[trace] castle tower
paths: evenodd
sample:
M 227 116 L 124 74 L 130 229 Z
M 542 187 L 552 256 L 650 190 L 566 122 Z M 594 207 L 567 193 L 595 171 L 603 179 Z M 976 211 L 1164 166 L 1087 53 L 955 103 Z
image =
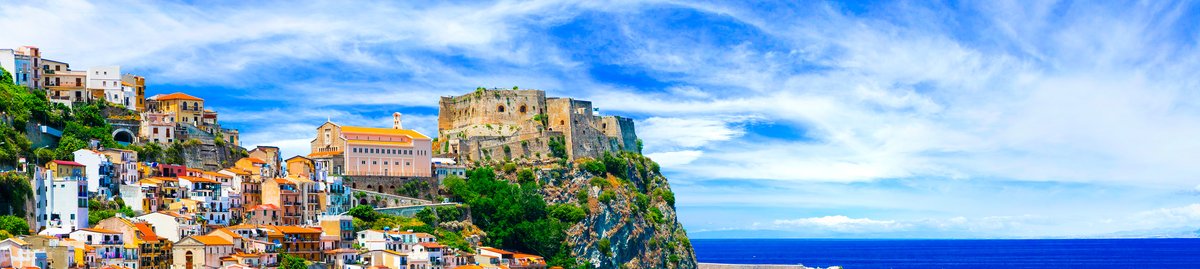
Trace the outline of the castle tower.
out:
M 393 125 L 393 129 L 403 129 L 402 127 L 401 118 L 402 114 L 398 112 L 395 112 L 393 115 L 394 124 Z

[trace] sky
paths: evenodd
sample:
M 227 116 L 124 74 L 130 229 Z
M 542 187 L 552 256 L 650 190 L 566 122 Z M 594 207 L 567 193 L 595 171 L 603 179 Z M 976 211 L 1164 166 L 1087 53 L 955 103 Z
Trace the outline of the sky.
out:
M 241 129 L 243 146 L 279 145 L 287 156 L 307 154 L 316 126 L 329 119 L 343 124 L 388 127 L 392 111 L 404 113 L 404 126 L 435 136 L 438 97 L 469 93 L 477 87 L 542 89 L 549 95 L 591 100 L 605 114 L 631 116 L 648 155 L 661 164 L 676 194 L 679 218 L 693 238 L 736 237 L 900 238 L 1043 238 L 1195 236 L 1200 228 L 1200 16 L 1200 7 L 1189 1 L 1027 1 L 908 2 L 736 1 L 412 1 L 417 3 L 318 1 L 13 1 L 0 5 L 0 47 L 38 46 L 46 58 L 69 62 L 73 69 L 119 64 L 124 72 L 147 76 L 148 94 L 182 91 L 206 99 L 207 107 L 218 111 L 223 126 Z

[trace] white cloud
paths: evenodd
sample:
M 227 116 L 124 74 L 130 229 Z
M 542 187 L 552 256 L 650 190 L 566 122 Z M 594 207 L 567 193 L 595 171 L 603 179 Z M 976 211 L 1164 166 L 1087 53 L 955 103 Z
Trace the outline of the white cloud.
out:
M 706 117 L 702 118 L 672 118 L 652 117 L 638 122 L 637 129 L 639 138 L 653 143 L 649 148 L 692 148 L 701 147 L 713 142 L 725 141 L 745 135 L 745 130 L 732 125 L 741 120 L 737 119 L 726 119 Z
M 840 232 L 870 232 L 889 231 L 906 228 L 906 225 L 893 220 L 875 220 L 868 218 L 852 218 L 840 215 L 830 216 L 783 220 L 775 220 L 773 224 L 781 227 L 804 228 L 811 228 L 822 229 Z
M 661 152 L 649 153 L 645 155 L 656 161 L 659 165 L 668 166 L 685 165 L 695 160 L 703 155 L 703 152 L 698 150 L 685 150 L 681 151 Z

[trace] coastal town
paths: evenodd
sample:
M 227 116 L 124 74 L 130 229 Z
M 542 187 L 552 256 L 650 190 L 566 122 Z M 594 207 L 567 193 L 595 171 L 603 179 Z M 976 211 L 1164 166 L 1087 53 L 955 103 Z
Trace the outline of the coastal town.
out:
M 213 92 L 174 92 L 147 96 L 147 77 L 122 72 L 121 66 L 75 67 L 66 61 L 44 58 L 38 47 L 27 46 L 14 49 L 0 49 L 0 65 L 15 86 L 44 97 L 51 110 L 74 111 L 70 120 L 85 122 L 54 123 L 53 117 L 3 115 L 4 126 L 14 126 L 33 154 L 16 154 L 15 161 L 0 166 L 3 173 L 26 176 L 30 192 L 24 204 L 0 208 L 0 223 L 24 221 L 28 231 L 0 231 L 0 268 L 118 268 L 125 269 L 278 268 L 401 269 L 547 268 L 550 257 L 486 244 L 485 235 L 470 220 L 473 209 L 448 193 L 448 185 L 472 176 L 473 168 L 498 166 L 497 173 L 536 180 L 544 172 L 571 162 L 605 158 L 615 153 L 641 151 L 632 120 L 620 116 L 598 116 L 589 101 L 545 96 L 545 91 L 524 89 L 479 89 L 441 98 L 437 134 L 425 134 L 405 127 L 402 113 L 391 113 L 391 121 L 368 126 L 350 126 L 329 119 L 312 130 L 311 150 L 303 155 L 285 156 L 278 146 L 262 145 L 242 149 L 239 130 L 222 126 L 218 113 L 204 103 Z M 565 195 L 576 212 L 612 193 L 607 186 Z M 89 126 L 105 126 L 102 134 L 88 137 L 76 135 Z M 661 190 L 646 188 L 656 201 L 674 200 Z M 90 125 L 80 113 L 94 109 L 101 116 Z M 661 213 L 659 209 L 644 205 L 639 209 Z M 506 166 L 515 164 L 531 168 L 516 170 Z

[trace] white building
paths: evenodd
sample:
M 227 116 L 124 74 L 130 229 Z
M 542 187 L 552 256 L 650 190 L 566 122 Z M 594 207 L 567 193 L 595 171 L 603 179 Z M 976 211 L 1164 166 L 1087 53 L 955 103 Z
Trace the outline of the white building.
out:
M 85 166 L 76 162 L 56 160 L 46 164 L 45 168 L 38 167 L 34 181 L 37 204 L 35 210 L 37 229 L 43 231 L 38 234 L 51 235 L 63 235 L 80 228 L 88 228 L 88 210 L 87 181 L 84 177 Z
M 104 197 L 110 197 L 111 191 L 104 187 L 109 186 L 108 169 L 111 169 L 111 163 L 106 155 L 101 152 L 85 148 L 73 152 L 75 161 L 86 166 L 85 175 L 87 182 L 87 191 L 90 193 L 98 193 Z
M 104 100 L 108 100 L 110 95 L 121 92 L 121 75 L 119 66 L 101 66 L 88 69 L 87 74 L 86 88 L 94 92 L 102 92 L 105 96 Z
M 90 267 L 98 267 L 111 264 L 123 264 L 124 256 L 128 253 L 124 253 L 123 248 L 124 244 L 121 232 L 118 232 L 104 229 L 92 228 L 83 228 L 69 233 L 69 238 L 82 242 L 87 245 L 95 248 L 95 252 L 98 260 L 86 261 Z
M 192 217 L 182 215 L 174 212 L 164 211 L 160 211 L 139 216 L 134 219 L 146 221 L 154 228 L 154 232 L 159 236 L 175 242 L 185 237 L 199 234 L 199 227 L 194 221 Z

